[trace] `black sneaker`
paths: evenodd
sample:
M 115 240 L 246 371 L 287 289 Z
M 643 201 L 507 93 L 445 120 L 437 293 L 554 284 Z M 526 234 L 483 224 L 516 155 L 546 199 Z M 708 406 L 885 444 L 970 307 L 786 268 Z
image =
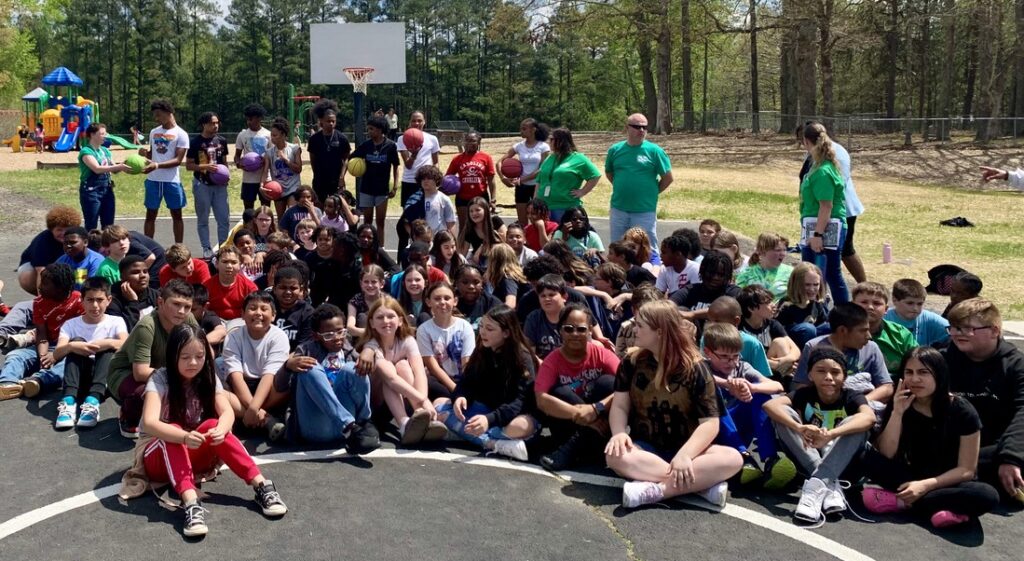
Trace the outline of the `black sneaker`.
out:
M 346 449 L 352 454 L 364 454 L 380 448 L 380 444 L 379 433 L 371 421 L 369 419 L 356 422 L 351 433 L 346 439 Z
M 193 503 L 184 505 L 185 518 L 183 530 L 183 534 L 187 537 L 194 537 L 205 536 L 208 532 L 208 527 L 205 522 L 205 510 L 200 502 Z
M 120 433 L 122 437 L 132 440 L 137 440 L 139 437 L 139 427 L 137 423 L 129 422 L 124 416 L 123 411 L 119 414 L 119 418 L 118 420 Z
M 550 471 L 560 471 L 568 468 L 575 464 L 577 455 L 578 444 L 581 438 L 581 431 L 578 430 L 564 443 L 552 452 L 541 457 L 539 461 L 542 467 Z
M 264 515 L 272 517 L 282 516 L 287 512 L 287 508 L 281 499 L 272 481 L 265 480 L 255 487 L 255 500 L 261 508 Z

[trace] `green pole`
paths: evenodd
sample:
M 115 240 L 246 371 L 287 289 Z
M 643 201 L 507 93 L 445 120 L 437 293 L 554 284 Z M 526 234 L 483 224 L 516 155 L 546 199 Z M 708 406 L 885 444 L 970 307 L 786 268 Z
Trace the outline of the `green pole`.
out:
M 290 127 L 295 121 L 295 109 L 294 104 L 295 92 L 295 88 L 293 84 L 289 84 L 288 114 L 288 122 Z M 295 131 L 295 135 L 300 135 L 300 131 Z

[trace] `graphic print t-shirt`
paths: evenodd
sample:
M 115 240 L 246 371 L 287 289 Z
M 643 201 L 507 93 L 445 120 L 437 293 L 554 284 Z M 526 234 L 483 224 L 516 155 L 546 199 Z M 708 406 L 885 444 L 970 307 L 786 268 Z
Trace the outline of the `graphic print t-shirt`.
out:
M 218 134 L 211 138 L 207 138 L 199 134 L 192 136 L 189 148 L 186 155 L 189 161 L 200 165 L 212 163 L 222 164 L 226 164 L 227 149 L 227 140 Z M 212 184 L 208 173 L 196 171 L 192 173 L 196 179 L 207 184 Z
M 150 131 L 150 158 L 153 162 L 162 163 L 173 159 L 176 155 L 178 149 L 183 149 L 187 151 L 190 145 L 188 134 L 182 128 L 175 126 L 170 129 L 159 126 Z M 168 168 L 161 168 L 153 171 L 147 175 L 146 179 L 153 181 L 180 183 L 179 165 Z

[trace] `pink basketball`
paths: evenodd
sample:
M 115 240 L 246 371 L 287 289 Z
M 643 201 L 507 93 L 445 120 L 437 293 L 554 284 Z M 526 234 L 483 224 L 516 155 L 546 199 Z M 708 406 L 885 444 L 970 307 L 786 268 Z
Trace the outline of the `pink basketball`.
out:
M 216 168 L 208 174 L 208 176 L 211 182 L 216 185 L 227 185 L 230 179 L 230 169 L 225 165 L 221 164 L 217 164 Z
M 239 164 L 244 171 L 259 171 L 262 167 L 264 158 L 255 152 L 249 152 L 240 157 Z
M 424 140 L 423 132 L 419 129 L 415 128 L 408 128 L 403 134 L 403 140 L 406 151 L 415 151 L 422 147 Z
M 440 190 L 447 195 L 455 195 L 461 190 L 461 182 L 457 175 L 445 175 L 440 186 Z

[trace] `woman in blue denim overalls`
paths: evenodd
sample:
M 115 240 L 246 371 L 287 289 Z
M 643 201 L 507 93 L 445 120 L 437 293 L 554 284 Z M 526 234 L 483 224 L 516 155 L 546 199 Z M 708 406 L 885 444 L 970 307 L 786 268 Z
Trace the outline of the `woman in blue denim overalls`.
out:
M 105 125 L 98 123 L 91 123 L 86 129 L 84 135 L 88 142 L 82 147 L 78 158 L 80 174 L 80 200 L 86 229 L 91 230 L 97 228 L 97 220 L 104 227 L 114 223 L 115 201 L 111 174 L 129 170 L 127 164 L 114 164 L 110 150 L 103 146 L 107 135 Z

